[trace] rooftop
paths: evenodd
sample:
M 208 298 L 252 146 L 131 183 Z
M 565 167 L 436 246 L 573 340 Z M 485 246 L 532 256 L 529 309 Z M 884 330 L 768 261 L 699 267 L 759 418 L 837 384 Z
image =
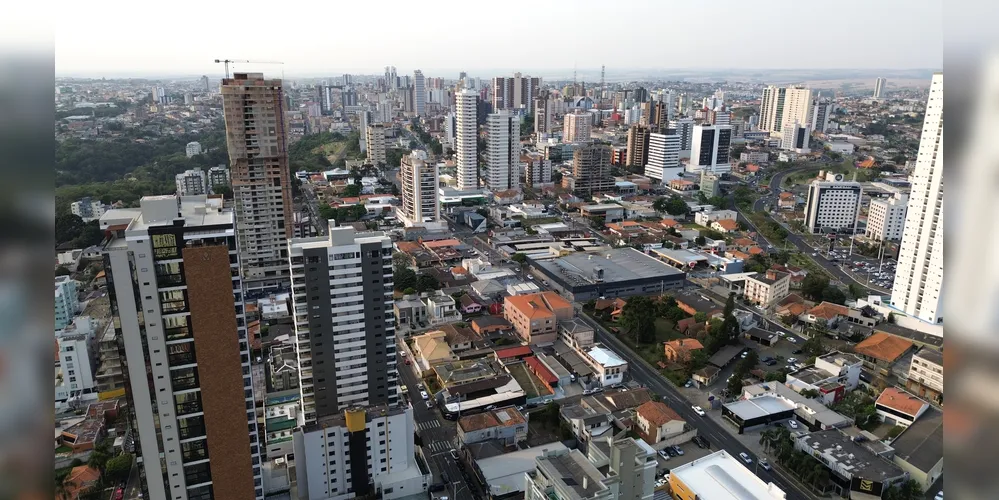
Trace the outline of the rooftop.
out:
M 222 198 L 209 198 L 203 195 L 199 196 L 189 196 L 163 195 L 161 196 L 146 196 L 141 199 L 139 214 L 129 226 L 129 231 L 144 231 L 152 227 L 173 225 L 175 219 L 183 219 L 186 227 L 199 226 L 233 224 L 235 214 L 230 210 L 223 209 Z
M 893 362 L 903 355 L 905 352 L 913 347 L 913 343 L 902 338 L 883 332 L 876 332 L 866 339 L 859 343 L 854 347 L 854 351 L 859 354 L 877 359 L 882 361 Z
M 493 376 L 497 374 L 497 370 L 489 361 L 483 360 L 468 360 L 466 361 L 454 361 L 438 364 L 433 367 L 438 376 L 445 384 L 449 386 L 472 382 Z
M 674 410 L 662 402 L 654 401 L 648 401 L 638 407 L 637 411 L 638 415 L 657 427 L 664 425 L 672 421 L 684 421 Z
M 525 485 L 524 473 L 534 470 L 539 457 L 548 452 L 569 450 L 560 442 L 554 442 L 477 460 L 477 465 L 482 474 L 491 495 L 499 496 L 523 490 Z M 472 446 L 481 446 L 480 442 Z
M 655 279 L 671 278 L 684 273 L 635 249 L 628 247 L 598 252 L 577 253 L 551 260 L 532 261 L 532 265 L 541 268 L 548 274 L 576 286 L 595 284 L 599 282 L 610 283 L 641 279 Z M 596 277 L 599 270 L 601 277 Z
M 609 488 L 603 482 L 603 476 L 591 462 L 578 450 L 570 450 L 569 452 L 555 453 L 550 453 L 537 457 L 536 466 L 538 470 L 552 481 L 556 488 L 572 492 L 573 496 L 564 500 L 571 500 L 575 498 L 589 498 Z
M 510 406 L 511 407 L 500 408 L 487 412 L 464 416 L 459 419 L 458 426 L 465 432 L 471 432 L 489 428 L 502 426 L 507 427 L 525 423 L 526 420 L 521 412 L 516 409 L 516 407 Z
M 785 493 L 772 483 L 766 483 L 743 465 L 740 460 L 721 450 L 672 469 L 669 473 L 687 487 L 698 498 L 714 500 L 782 500 L 786 497 Z
M 915 354 L 915 356 L 928 362 L 939 366 L 943 366 L 943 353 L 932 349 L 924 348 Z
M 745 421 L 779 413 L 788 411 L 792 411 L 797 407 L 783 398 L 767 394 L 748 399 L 738 400 L 724 405 L 726 408 Z
M 876 401 L 876 405 L 883 406 L 916 418 L 922 408 L 929 404 L 915 396 L 893 387 L 887 387 L 881 394 Z
M 818 357 L 822 360 L 841 367 L 862 363 L 862 359 L 853 354 L 840 352 L 841 351 L 834 351 Z
M 554 309 L 560 309 L 571 308 L 571 304 L 554 292 L 548 291 L 538 293 L 510 296 L 506 297 L 505 302 L 505 307 L 515 309 L 530 319 L 541 318 L 555 316 Z
M 604 367 L 612 367 L 627 364 L 624 360 L 614 352 L 606 348 L 598 346 L 596 346 L 588 351 L 588 355 L 597 363 Z
M 836 429 L 831 429 L 802 435 L 797 438 L 798 442 L 803 446 L 821 453 L 831 466 L 850 475 L 877 481 L 882 481 L 896 478 L 904 474 L 902 470 L 886 459 L 879 456 L 849 436 Z
M 881 323 L 875 327 L 876 332 L 882 332 L 890 334 L 894 336 L 910 340 L 915 343 L 932 346 L 939 349 L 943 348 L 943 336 L 930 334 L 907 328 L 891 323 Z
M 943 456 L 943 412 L 935 408 L 929 408 L 924 414 L 897 437 L 891 444 L 895 451 L 895 457 L 905 461 L 923 471 L 930 471 Z

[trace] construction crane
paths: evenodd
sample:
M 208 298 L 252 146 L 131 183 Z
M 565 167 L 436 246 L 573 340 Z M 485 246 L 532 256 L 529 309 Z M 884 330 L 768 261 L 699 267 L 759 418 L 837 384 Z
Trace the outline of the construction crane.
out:
M 265 64 L 284 64 L 283 62 L 269 61 L 255 61 L 245 60 L 215 59 L 214 62 L 217 63 L 224 63 L 225 67 L 225 79 L 230 77 L 229 65 L 232 63 L 242 63 Z

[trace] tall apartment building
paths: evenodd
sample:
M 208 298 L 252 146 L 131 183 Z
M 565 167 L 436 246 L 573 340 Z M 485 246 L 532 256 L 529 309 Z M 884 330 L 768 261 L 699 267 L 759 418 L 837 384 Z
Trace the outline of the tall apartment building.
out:
M 787 88 L 784 100 L 783 109 L 783 115 L 781 119 L 781 128 L 773 132 L 779 137 L 779 132 L 783 131 L 785 127 L 789 127 L 796 123 L 806 126 L 810 124 L 811 114 L 811 106 L 813 101 L 811 89 L 800 86 L 794 86 Z
M 606 478 L 589 459 L 578 450 L 559 450 L 555 451 L 546 451 L 536 458 L 536 470 L 526 473 L 525 500 L 549 500 L 554 498 L 569 500 L 606 500 L 617 499 L 618 478 L 614 476 Z
M 84 197 L 79 200 L 72 202 L 70 206 L 72 214 L 79 216 L 85 222 L 98 219 L 106 212 L 106 206 L 99 200 L 94 200 L 89 197 Z
M 711 109 L 708 113 L 708 122 L 712 125 L 732 125 L 731 118 L 731 112 L 725 109 L 723 105 L 722 107 Z
M 674 134 L 658 133 L 649 134 L 648 158 L 644 170 L 645 176 L 667 183 L 671 180 L 677 178 L 682 169 L 680 162 L 680 136 Z
M 55 338 L 58 346 L 59 368 L 59 375 L 56 380 L 54 401 L 65 401 L 70 398 L 78 398 L 86 394 L 91 394 L 97 392 L 97 383 L 95 377 L 97 362 L 98 347 L 95 341 L 95 330 L 98 325 L 96 321 L 88 316 L 78 316 L 74 321 L 64 328 L 55 330 Z
M 541 84 L 541 77 L 524 76 L 518 72 L 512 77 L 493 77 L 493 110 L 529 108 L 533 105 L 534 97 L 539 95 Z
M 381 102 L 377 104 L 377 110 L 376 115 L 378 123 L 391 123 L 395 115 L 395 110 L 391 102 Z
M 550 134 L 552 131 L 552 116 L 554 111 L 548 91 L 542 90 L 534 100 L 534 108 L 535 132 L 539 137 L 543 134 Z
M 759 130 L 778 134 L 781 130 L 787 88 L 770 85 L 765 88 L 761 100 Z
M 529 187 L 535 187 L 552 183 L 552 161 L 540 153 L 533 152 L 527 154 L 525 169 L 525 185 Z
M 943 131 L 943 76 L 941 72 L 933 75 L 915 167 L 910 178 L 911 188 L 891 298 L 893 306 L 909 315 L 934 324 L 943 322 L 942 300 L 943 292 Z
M 207 173 L 206 179 L 208 191 L 207 194 L 213 194 L 216 187 L 223 187 L 221 186 L 229 187 L 231 184 L 229 170 L 226 166 L 217 166 L 215 167 L 211 167 Z
M 426 161 L 427 156 L 425 151 L 415 150 L 402 158 L 400 170 L 402 201 L 402 207 L 397 213 L 406 226 L 421 226 L 426 223 L 435 223 L 440 222 L 440 206 L 438 202 L 438 192 L 439 178 L 437 165 Z
M 691 153 L 693 138 L 693 131 L 695 123 L 693 118 L 682 118 L 670 122 L 669 127 L 670 129 L 674 130 L 676 135 L 680 136 L 681 146 L 681 158 L 689 158 Z
M 360 406 L 395 405 L 398 401 L 398 380 L 394 336 L 394 318 L 392 310 L 392 242 L 384 233 L 356 233 L 351 226 L 330 228 L 327 236 L 291 240 L 287 243 L 292 273 L 292 295 L 295 314 L 301 399 L 305 423 L 315 423 L 319 418 L 338 415 L 345 409 Z
M 318 87 L 319 97 L 319 101 L 321 114 L 325 116 L 333 113 L 335 106 L 334 87 L 327 85 L 321 85 Z
M 226 128 L 227 147 L 230 159 L 230 172 L 236 215 L 236 229 L 238 237 L 244 285 L 249 289 L 280 288 L 288 283 L 285 240 L 291 237 L 293 226 L 289 168 L 285 132 L 283 87 L 281 79 L 265 79 L 261 73 L 235 73 L 232 78 L 224 79 L 221 87 Z
M 403 85 L 398 89 L 403 101 L 403 110 L 407 117 L 415 114 L 415 92 L 413 87 L 409 85 Z
M 747 302 L 766 308 L 774 305 L 789 294 L 790 286 L 790 274 L 773 270 L 768 270 L 761 275 L 750 276 L 745 279 L 744 297 Z
M 194 156 L 198 155 L 202 153 L 202 147 L 200 143 L 196 141 L 192 141 L 187 144 L 185 148 L 186 157 L 190 158 Z
M 54 304 L 55 322 L 55 329 L 60 330 L 71 324 L 79 306 L 76 281 L 69 276 L 55 276 L 54 288 L 55 306 Z
M 199 168 L 195 168 L 186 171 L 175 176 L 176 192 L 177 196 L 193 196 L 206 194 L 207 179 L 204 171 Z
M 367 162 L 376 166 L 385 166 L 387 159 L 386 155 L 385 132 L 385 128 L 382 123 L 369 125 L 366 130 L 366 136 Z
M 671 103 L 667 100 L 662 100 L 656 99 L 642 104 L 642 113 L 641 124 L 649 126 L 652 131 L 662 131 L 666 129 L 673 114 Z
M 852 231 L 856 224 L 861 204 L 862 187 L 858 182 L 844 181 L 842 174 L 829 174 L 826 180 L 815 179 L 809 186 L 805 212 L 805 225 L 810 233 L 847 230 Z
M 883 77 L 879 77 L 876 79 L 873 97 L 876 99 L 882 99 L 885 95 L 887 80 Z
M 415 113 L 419 116 L 424 116 L 426 113 L 426 91 L 425 78 L 421 70 L 416 70 L 414 73 L 414 87 L 413 85 Z
M 487 184 L 491 191 L 496 192 L 512 189 L 519 189 L 520 158 L 519 123 L 519 117 L 506 111 L 489 114 L 487 120 L 487 165 L 488 169 Z
M 569 143 L 582 142 L 590 140 L 590 135 L 592 119 L 592 115 L 587 112 L 578 110 L 565 115 L 564 119 L 563 136 L 563 143 Z
M 703 193 L 706 197 L 710 198 L 721 194 L 720 187 L 721 176 L 702 171 L 700 176 L 699 187 L 699 192 Z
M 115 391 L 124 391 L 125 383 L 123 360 L 120 353 L 117 333 L 113 323 L 109 323 L 98 341 L 98 367 L 95 377 L 97 384 L 97 392 L 104 393 Z
M 144 196 L 138 209 L 120 211 L 131 219 L 126 229 L 117 231 L 105 250 L 104 268 L 107 273 L 114 325 L 126 363 L 128 425 L 134 436 L 142 470 L 144 498 L 157 500 L 198 499 L 222 497 L 263 499 L 258 434 L 254 403 L 237 234 L 237 217 L 222 205 L 222 198 L 170 196 Z
M 812 130 L 817 132 L 824 133 L 828 127 L 829 118 L 832 111 L 832 103 L 825 101 L 817 100 L 812 103 L 812 112 L 811 119 L 809 123 Z
M 641 167 L 647 163 L 650 137 L 650 128 L 646 125 L 636 124 L 629 127 L 627 138 L 626 161 L 628 165 L 637 166 Z
M 563 185 L 567 187 L 577 194 L 586 195 L 613 190 L 615 186 L 615 181 L 611 174 L 611 148 L 603 144 L 589 144 L 576 148 L 573 153 L 572 175 L 568 180 L 564 179 Z
M 889 199 L 877 199 L 870 202 L 865 233 L 865 237 L 874 241 L 892 241 L 901 239 L 905 222 L 908 203 L 908 195 L 897 193 Z
M 730 147 L 732 138 L 731 126 L 715 126 L 697 125 L 693 127 L 691 156 L 687 168 L 690 172 L 700 172 L 705 171 L 715 174 L 727 173 L 731 171 Z
M 357 94 L 356 90 L 350 85 L 345 85 L 341 90 L 341 108 L 346 112 L 347 108 L 353 107 L 358 105 Z
M 468 89 L 464 89 L 456 95 L 456 145 L 455 149 L 457 161 L 457 187 L 459 191 L 469 191 L 478 189 L 477 121 L 477 113 L 478 93 Z
M 794 151 L 800 153 L 807 153 L 810 151 L 809 146 L 810 133 L 808 127 L 800 123 L 797 122 L 783 126 L 780 148 L 784 150 Z

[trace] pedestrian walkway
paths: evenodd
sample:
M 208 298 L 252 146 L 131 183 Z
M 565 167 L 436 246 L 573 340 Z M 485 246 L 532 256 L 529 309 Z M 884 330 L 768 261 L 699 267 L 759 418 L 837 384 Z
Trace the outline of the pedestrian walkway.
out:
M 453 444 L 448 441 L 436 441 L 424 446 L 428 450 L 433 453 L 437 453 L 446 452 L 453 448 Z
M 440 422 L 436 420 L 431 420 L 433 421 L 429 421 L 417 423 L 417 430 L 426 430 L 434 428 L 437 428 L 441 426 Z

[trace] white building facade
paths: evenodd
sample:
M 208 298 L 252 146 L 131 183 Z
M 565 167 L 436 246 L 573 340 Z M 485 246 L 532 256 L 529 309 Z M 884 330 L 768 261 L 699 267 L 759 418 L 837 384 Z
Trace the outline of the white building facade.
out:
M 690 161 L 686 171 L 698 173 L 704 171 L 714 174 L 726 173 L 731 171 L 730 147 L 732 138 L 732 131 L 731 126 L 723 125 L 713 126 L 697 125 L 693 127 Z
M 206 194 L 206 188 L 207 182 L 205 172 L 198 168 L 188 170 L 175 176 L 176 192 L 178 196 L 194 196 Z
M 456 145 L 455 149 L 457 162 L 457 190 L 462 191 L 478 190 L 477 122 L 477 111 L 478 93 L 468 89 L 464 89 L 456 95 Z
M 869 206 L 867 221 L 865 232 L 865 237 L 874 241 L 892 241 L 899 240 L 902 236 L 906 217 L 908 202 L 908 195 L 897 193 L 892 198 L 872 200 Z
M 420 226 L 440 222 L 440 207 L 437 191 L 439 183 L 438 165 L 427 162 L 426 152 L 419 150 L 415 150 L 402 159 L 400 173 L 402 189 L 402 207 L 397 213 L 406 226 Z
M 506 111 L 488 114 L 487 121 L 488 138 L 487 143 L 487 160 L 488 174 L 486 179 L 488 188 L 493 192 L 497 192 L 512 189 L 519 189 L 519 160 L 520 156 L 519 129 L 519 121 L 518 117 Z
M 834 231 L 851 230 L 855 227 L 861 204 L 862 188 L 858 182 L 842 181 L 842 174 L 837 174 L 833 178 L 838 180 L 815 180 L 809 186 L 808 197 L 805 210 L 805 225 L 809 232 L 814 233 L 825 231 Z
M 664 182 L 677 178 L 682 169 L 680 165 L 681 136 L 676 134 L 669 134 L 649 133 L 648 159 L 644 172 L 645 176 Z

